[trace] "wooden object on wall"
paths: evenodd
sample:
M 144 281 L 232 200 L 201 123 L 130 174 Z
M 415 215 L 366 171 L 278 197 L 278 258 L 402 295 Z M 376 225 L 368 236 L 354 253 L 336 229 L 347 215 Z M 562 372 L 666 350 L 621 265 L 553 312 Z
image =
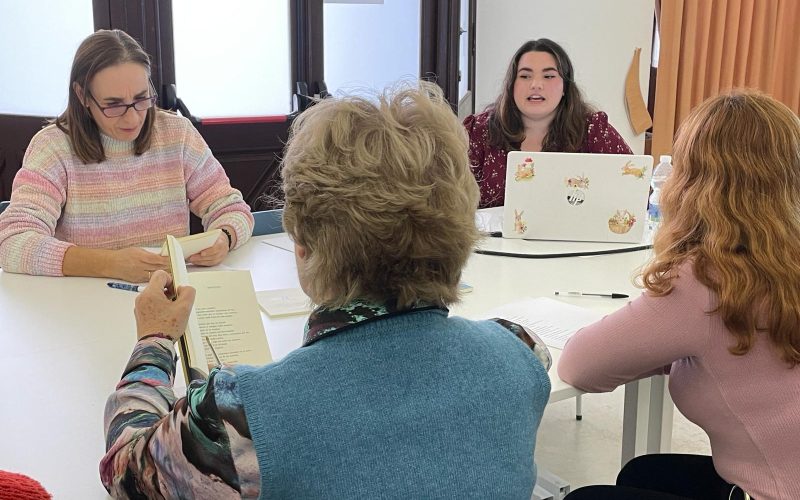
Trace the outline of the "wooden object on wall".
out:
M 641 52 L 641 48 L 637 47 L 634 51 L 634 55 L 625 80 L 625 102 L 629 120 L 632 128 L 636 135 L 643 133 L 652 126 L 652 120 L 641 93 L 639 77 L 639 61 Z

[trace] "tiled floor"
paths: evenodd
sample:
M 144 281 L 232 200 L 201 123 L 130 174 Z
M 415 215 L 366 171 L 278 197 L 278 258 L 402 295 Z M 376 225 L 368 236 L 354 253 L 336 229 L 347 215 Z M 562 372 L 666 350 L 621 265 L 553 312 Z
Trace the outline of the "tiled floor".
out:
M 536 463 L 570 483 L 572 489 L 589 484 L 613 484 L 620 467 L 621 438 L 624 388 L 619 388 L 610 394 L 588 394 L 583 396 L 583 421 L 575 420 L 575 400 L 571 399 L 548 405 L 539 429 L 536 450 Z M 708 439 L 705 433 L 675 410 L 672 445 L 672 452 L 710 454 Z

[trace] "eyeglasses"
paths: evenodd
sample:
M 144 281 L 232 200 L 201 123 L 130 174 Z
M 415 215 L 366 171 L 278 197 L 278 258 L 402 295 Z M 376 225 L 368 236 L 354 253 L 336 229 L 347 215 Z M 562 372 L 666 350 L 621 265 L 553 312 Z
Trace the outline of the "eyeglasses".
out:
M 117 104 L 109 106 L 101 106 L 91 93 L 88 93 L 92 99 L 105 117 L 112 118 L 120 117 L 127 113 L 128 109 L 132 108 L 137 111 L 144 111 L 152 107 L 157 99 L 157 94 L 137 100 L 130 104 Z

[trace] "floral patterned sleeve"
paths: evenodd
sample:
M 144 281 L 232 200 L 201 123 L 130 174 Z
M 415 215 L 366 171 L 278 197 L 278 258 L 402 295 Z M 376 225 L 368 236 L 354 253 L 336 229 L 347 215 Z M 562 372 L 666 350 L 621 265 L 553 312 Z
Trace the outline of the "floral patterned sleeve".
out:
M 631 149 L 616 129 L 612 126 L 608 120 L 608 115 L 602 111 L 591 114 L 587 118 L 587 126 L 583 152 L 605 154 L 633 154 Z
M 116 498 L 256 498 L 261 490 L 259 470 L 238 388 L 237 377 L 232 370 L 224 366 L 213 369 L 206 381 L 193 381 L 184 398 L 176 399 L 172 388 L 175 372 L 175 352 L 172 340 L 152 337 L 138 341 L 115 392 L 109 398 L 106 405 L 104 423 L 107 452 L 100 464 L 101 479 L 108 492 Z
M 489 123 L 492 111 L 485 111 L 479 114 L 467 116 L 463 122 L 469 141 L 469 151 L 470 167 L 479 186 L 481 195 L 480 208 L 502 206 L 504 202 L 507 152 L 501 148 L 490 145 L 489 140 Z

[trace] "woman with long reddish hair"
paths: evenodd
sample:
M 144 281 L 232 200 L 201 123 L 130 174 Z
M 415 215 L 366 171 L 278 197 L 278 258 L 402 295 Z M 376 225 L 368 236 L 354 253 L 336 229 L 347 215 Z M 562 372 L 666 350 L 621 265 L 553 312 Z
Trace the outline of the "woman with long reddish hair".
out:
M 800 452 L 800 265 L 797 248 L 800 237 L 800 119 L 786 106 L 763 94 L 740 90 L 710 99 L 696 108 L 680 129 L 673 150 L 674 171 L 661 193 L 663 222 L 654 240 L 654 258 L 640 273 L 645 292 L 626 307 L 577 333 L 565 347 L 558 369 L 562 380 L 589 392 L 610 391 L 621 384 L 660 372 L 670 374 L 670 392 L 679 410 L 708 433 L 713 456 L 653 455 L 636 458 L 623 468 L 614 487 L 592 487 L 575 491 L 572 498 L 767 498 L 800 499 Z

